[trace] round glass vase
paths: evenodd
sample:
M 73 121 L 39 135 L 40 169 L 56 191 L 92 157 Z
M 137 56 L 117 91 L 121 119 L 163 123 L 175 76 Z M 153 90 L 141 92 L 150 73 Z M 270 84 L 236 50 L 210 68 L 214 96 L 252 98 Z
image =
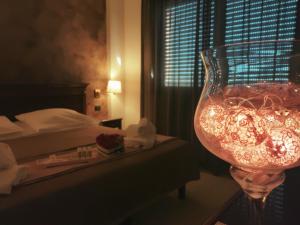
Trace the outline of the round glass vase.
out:
M 262 212 L 266 198 L 271 191 L 285 181 L 284 170 L 299 165 L 300 151 L 300 41 L 266 41 L 264 42 L 252 42 L 223 46 L 203 51 L 201 55 L 206 74 L 204 87 L 194 116 L 194 125 L 197 136 L 203 145 L 216 156 L 232 164 L 230 171 L 231 175 L 240 185 L 251 201 L 252 209 L 250 225 L 259 225 L 263 223 Z

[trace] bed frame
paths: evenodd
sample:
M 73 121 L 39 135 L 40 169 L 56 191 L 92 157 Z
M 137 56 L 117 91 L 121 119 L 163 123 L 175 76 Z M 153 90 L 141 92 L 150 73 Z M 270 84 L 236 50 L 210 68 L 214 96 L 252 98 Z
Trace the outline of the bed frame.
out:
M 177 139 L 157 146 L 155 150 L 148 151 L 118 160 L 113 163 L 104 163 L 70 173 L 40 182 L 16 188 L 10 196 L 0 196 L 0 212 L 1 224 L 12 225 L 28 224 L 35 225 L 53 225 L 64 225 L 69 224 L 76 225 L 97 224 L 101 223 L 103 225 L 120 224 L 129 217 L 162 196 L 178 188 L 179 198 L 185 198 L 185 183 L 199 178 L 199 172 L 196 152 L 187 142 Z M 0 115 L 5 115 L 12 119 L 17 114 L 44 108 L 55 107 L 71 108 L 80 112 L 85 112 L 85 91 L 88 84 L 21 84 L 0 84 Z M 22 140 L 30 144 L 34 137 Z M 13 146 L 14 139 L 7 143 Z M 24 149 L 22 144 L 19 149 Z
M 84 83 L 79 83 L 77 84 L 0 84 L 0 115 L 6 115 L 10 120 L 15 120 L 14 116 L 19 114 L 36 110 L 40 109 L 51 108 L 69 108 L 77 111 L 82 113 L 86 113 L 86 97 L 85 92 L 88 84 Z

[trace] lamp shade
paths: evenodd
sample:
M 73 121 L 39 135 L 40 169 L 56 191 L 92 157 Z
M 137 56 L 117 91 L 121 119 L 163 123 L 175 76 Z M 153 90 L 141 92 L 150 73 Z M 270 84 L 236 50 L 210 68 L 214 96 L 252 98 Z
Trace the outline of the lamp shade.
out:
M 117 94 L 115 93 L 120 93 L 122 92 L 121 81 L 113 80 L 109 80 L 108 83 L 107 88 L 107 92 Z

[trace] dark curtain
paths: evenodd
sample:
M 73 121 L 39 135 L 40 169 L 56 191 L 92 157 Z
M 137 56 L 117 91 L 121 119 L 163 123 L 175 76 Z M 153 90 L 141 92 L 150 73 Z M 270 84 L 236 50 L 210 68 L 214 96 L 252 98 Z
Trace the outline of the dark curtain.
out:
M 210 10 L 203 11 L 201 7 L 205 7 L 205 9 L 209 9 L 210 5 L 210 1 L 188 1 L 189 2 L 197 2 L 196 10 L 197 16 L 194 26 L 197 28 L 193 37 L 195 41 L 193 64 L 193 74 L 191 82 L 192 86 L 186 87 L 175 85 L 168 86 L 164 85 L 164 69 L 163 60 L 165 49 L 163 37 L 164 25 L 164 15 L 166 7 L 175 6 L 187 1 L 165 0 L 143 0 L 142 5 L 142 99 L 142 104 L 141 108 L 142 116 L 150 119 L 157 126 L 157 133 L 178 137 L 192 143 L 198 150 L 201 165 L 209 165 L 209 167 L 218 172 L 220 168 L 223 170 L 225 164 L 208 152 L 204 148 L 200 143 L 197 138 L 194 131 L 193 120 L 194 113 L 201 93 L 204 76 L 204 72 L 200 57 L 200 50 L 209 46 L 209 37 L 207 34 L 206 38 L 200 38 L 200 28 L 209 32 L 211 24 L 209 20 L 210 16 Z M 223 40 L 224 35 L 220 35 L 215 41 L 220 44 Z M 224 10 L 215 13 L 217 18 L 221 16 Z M 201 20 L 206 21 L 202 27 L 199 24 Z
M 300 1 L 298 0 L 297 3 L 297 14 L 296 19 L 297 17 L 296 23 L 296 27 L 295 38 L 296 40 L 300 40 Z
M 141 100 L 141 115 L 149 119 L 156 124 L 156 111 L 157 107 L 156 103 L 158 98 L 158 94 L 157 90 L 158 84 L 159 70 L 161 62 L 161 53 L 162 40 L 163 36 L 161 35 L 162 29 L 162 25 L 161 21 L 163 16 L 164 1 L 156 0 L 143 0 L 142 3 L 142 59 Z
M 162 59 L 164 51 L 163 39 L 163 26 L 164 10 L 167 5 L 174 4 L 178 4 L 179 1 L 144 0 L 142 5 L 143 9 L 142 31 L 143 49 L 142 48 L 143 55 L 142 97 L 142 116 L 149 118 L 155 123 L 158 133 L 179 137 L 186 140 L 193 140 L 194 136 L 193 127 L 193 116 L 197 102 L 202 88 L 180 87 L 176 86 L 166 87 L 163 82 L 163 61 Z M 197 52 L 197 59 L 194 60 L 199 60 L 199 52 Z M 194 69 L 199 70 L 196 66 Z

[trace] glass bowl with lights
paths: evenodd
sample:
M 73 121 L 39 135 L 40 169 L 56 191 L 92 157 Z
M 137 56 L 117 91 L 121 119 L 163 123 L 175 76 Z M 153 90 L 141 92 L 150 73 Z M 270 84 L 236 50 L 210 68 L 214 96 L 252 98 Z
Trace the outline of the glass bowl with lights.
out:
M 262 224 L 262 209 L 267 196 L 275 188 L 284 182 L 285 177 L 284 170 L 290 168 L 299 166 L 300 160 L 300 41 L 275 41 L 253 42 L 223 46 L 203 51 L 201 55 L 206 74 L 204 87 L 194 116 L 194 126 L 197 136 L 203 145 L 213 154 L 231 164 L 230 172 L 232 176 L 241 186 L 250 199 L 256 211 L 255 215 L 250 224 Z

